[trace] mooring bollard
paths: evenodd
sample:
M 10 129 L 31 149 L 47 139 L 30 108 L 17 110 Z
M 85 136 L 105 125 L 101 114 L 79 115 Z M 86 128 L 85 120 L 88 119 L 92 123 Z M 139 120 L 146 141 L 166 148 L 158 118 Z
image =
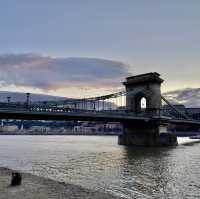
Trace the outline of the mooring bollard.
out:
M 11 186 L 16 186 L 21 185 L 22 179 L 22 174 L 18 172 L 12 172 Z

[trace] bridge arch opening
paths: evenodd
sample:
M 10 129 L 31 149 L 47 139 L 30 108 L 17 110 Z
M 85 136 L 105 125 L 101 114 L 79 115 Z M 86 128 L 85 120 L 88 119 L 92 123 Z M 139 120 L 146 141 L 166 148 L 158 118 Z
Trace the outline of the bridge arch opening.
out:
M 139 92 L 141 93 L 136 94 L 135 99 L 135 109 L 136 113 L 138 113 L 146 111 L 146 110 L 148 107 L 148 100 L 147 96 L 143 93 Z
M 147 99 L 144 97 L 142 97 L 140 101 L 140 107 L 142 111 L 145 111 L 147 107 Z

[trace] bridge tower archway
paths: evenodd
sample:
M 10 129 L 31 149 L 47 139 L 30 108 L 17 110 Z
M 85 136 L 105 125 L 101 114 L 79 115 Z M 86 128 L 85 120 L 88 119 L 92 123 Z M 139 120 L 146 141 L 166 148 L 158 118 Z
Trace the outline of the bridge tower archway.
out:
M 155 113 L 156 112 L 160 109 L 161 105 L 161 84 L 162 84 L 164 80 L 160 78 L 160 74 L 159 74 L 155 72 L 153 73 L 148 73 L 140 75 L 135 76 L 127 77 L 125 82 L 122 83 L 126 86 L 126 90 L 128 94 L 126 97 L 126 109 L 132 112 L 137 114 L 144 111 L 149 112 Z
M 135 106 L 133 110 L 135 110 L 136 113 L 146 112 L 149 106 L 149 96 L 148 96 L 144 93 L 142 92 L 140 92 L 136 94 L 134 98 L 134 106 Z
M 151 117 L 156 115 L 160 111 L 161 105 L 161 84 L 163 83 L 163 79 L 160 78 L 160 74 L 156 73 L 148 73 L 140 75 L 125 78 L 127 79 L 124 83 L 126 89 L 126 109 L 137 115 L 145 112 L 143 116 L 150 119 L 139 122 L 123 121 L 123 134 L 119 136 L 118 143 L 124 145 L 150 146 L 172 146 L 177 145 L 177 140 L 176 136 L 171 133 L 167 131 L 168 122 L 164 119 L 157 117 Z
M 144 97 L 143 96 L 140 100 L 140 106 L 141 110 L 146 110 L 148 100 L 147 102 L 147 99 Z

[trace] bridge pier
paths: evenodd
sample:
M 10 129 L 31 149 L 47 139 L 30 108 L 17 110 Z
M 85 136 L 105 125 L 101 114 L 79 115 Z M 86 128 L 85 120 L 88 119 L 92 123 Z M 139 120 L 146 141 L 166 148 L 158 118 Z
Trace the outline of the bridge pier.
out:
M 131 122 L 125 121 L 123 125 L 124 125 L 124 130 L 123 134 L 119 138 L 119 144 L 125 145 L 148 146 L 172 146 L 177 145 L 177 140 L 176 136 L 169 132 L 167 132 L 167 128 L 169 121 L 165 118 L 161 118 L 159 113 L 161 106 L 161 85 L 164 80 L 160 78 L 160 74 L 156 73 L 148 73 L 144 74 L 135 76 L 127 77 L 124 83 L 127 92 L 132 92 L 132 94 L 126 96 L 126 107 L 131 113 L 140 116 L 144 116 L 150 119 L 147 121 L 139 122 Z
M 123 124 L 124 128 L 124 130 L 123 134 L 118 137 L 118 142 L 120 145 L 135 146 L 146 146 L 153 147 L 172 146 L 176 146 L 177 144 L 177 136 L 169 132 L 167 132 L 167 128 L 168 124 L 162 122 L 158 120 L 159 121 L 155 121 L 144 123 L 136 123 L 138 124 L 132 123 L 127 123 L 127 122 Z

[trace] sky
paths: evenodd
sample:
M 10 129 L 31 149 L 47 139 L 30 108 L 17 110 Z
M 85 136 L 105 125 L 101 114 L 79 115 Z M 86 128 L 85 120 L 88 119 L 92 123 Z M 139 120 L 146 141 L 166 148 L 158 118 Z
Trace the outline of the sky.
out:
M 161 74 L 165 82 L 162 88 L 162 92 L 171 92 L 175 90 L 192 89 L 200 88 L 200 11 L 199 13 L 200 4 L 199 0 L 95 0 L 11 0 L 0 0 L 0 90 L 33 92 L 38 93 L 44 93 L 69 97 L 85 97 L 118 91 L 123 88 L 121 83 L 127 76 L 156 71 Z

